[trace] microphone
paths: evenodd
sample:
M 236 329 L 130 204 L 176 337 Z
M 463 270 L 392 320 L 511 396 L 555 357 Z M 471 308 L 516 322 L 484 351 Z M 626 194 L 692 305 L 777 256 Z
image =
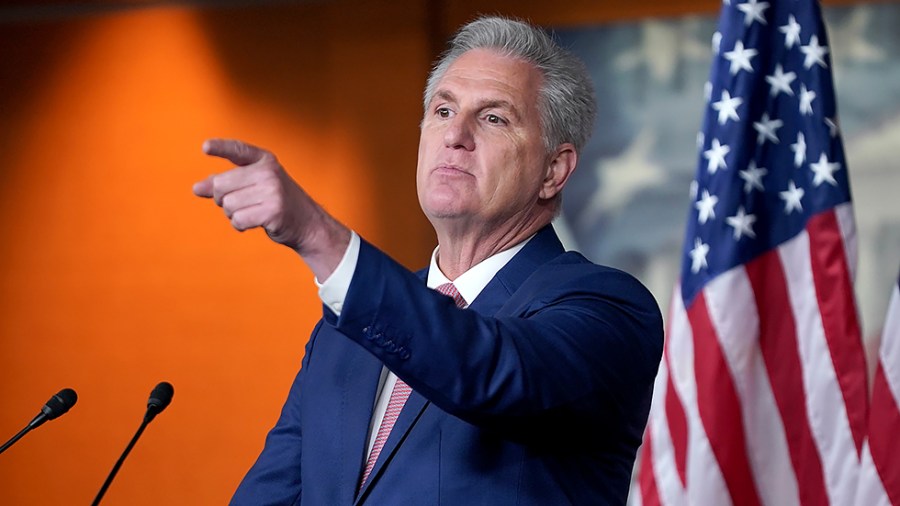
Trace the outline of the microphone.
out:
M 169 382 L 160 382 L 152 391 L 148 400 L 147 409 L 143 420 L 139 428 L 114 466 L 91 505 L 97 506 L 109 487 L 124 461 L 149 423 L 170 404 L 174 393 L 174 388 Z
M 148 423 L 154 419 L 156 415 L 163 411 L 170 403 L 174 394 L 174 388 L 169 382 L 161 382 L 153 389 L 148 400 L 148 404 L 147 411 L 145 415 L 145 419 Z
M 77 401 L 77 394 L 73 389 L 67 388 L 62 390 L 49 399 L 41 409 L 41 411 L 28 425 L 0 447 L 0 454 L 11 446 L 26 434 L 44 423 L 48 420 L 52 420 L 66 413 Z

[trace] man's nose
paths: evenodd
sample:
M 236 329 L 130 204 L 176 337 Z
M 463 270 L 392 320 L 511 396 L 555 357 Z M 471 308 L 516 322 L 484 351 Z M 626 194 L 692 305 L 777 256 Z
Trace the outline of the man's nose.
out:
M 445 131 L 444 141 L 446 147 L 457 149 L 464 149 L 470 151 L 474 149 L 475 145 L 473 120 L 462 114 L 459 114 L 451 119 Z

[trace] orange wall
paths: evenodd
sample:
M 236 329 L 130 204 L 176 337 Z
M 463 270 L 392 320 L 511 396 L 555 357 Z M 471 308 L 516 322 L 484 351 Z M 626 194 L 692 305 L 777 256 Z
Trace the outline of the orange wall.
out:
M 416 2 L 395 2 L 376 9 L 326 5 L 200 11 L 182 8 L 161 8 L 2 27 L 0 31 L 0 154 L 0 440 L 13 436 L 60 388 L 73 387 L 81 398 L 70 413 L 39 428 L 0 456 L 0 504 L 88 504 L 141 421 L 149 392 L 158 381 L 169 380 L 175 387 L 174 402 L 147 430 L 106 495 L 110 504 L 224 504 L 261 448 L 265 432 L 273 424 L 301 358 L 306 338 L 320 311 L 311 274 L 293 253 L 269 242 L 262 232 L 235 233 L 216 206 L 192 196 L 191 183 L 228 167 L 225 161 L 204 158 L 199 147 L 206 136 L 240 137 L 274 150 L 289 171 L 329 210 L 412 267 L 426 260 L 434 242 L 415 202 L 414 177 L 421 90 L 430 57 L 425 48 L 424 11 Z

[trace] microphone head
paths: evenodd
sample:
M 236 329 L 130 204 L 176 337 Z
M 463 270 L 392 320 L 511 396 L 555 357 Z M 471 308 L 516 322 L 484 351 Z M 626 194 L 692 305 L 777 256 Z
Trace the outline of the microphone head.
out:
M 148 411 L 152 411 L 154 415 L 163 411 L 170 403 L 174 394 L 174 388 L 169 382 L 161 382 L 151 392 L 148 402 Z
M 42 412 L 46 418 L 52 420 L 66 413 L 77 401 L 77 393 L 72 389 L 66 388 L 54 395 L 42 408 Z

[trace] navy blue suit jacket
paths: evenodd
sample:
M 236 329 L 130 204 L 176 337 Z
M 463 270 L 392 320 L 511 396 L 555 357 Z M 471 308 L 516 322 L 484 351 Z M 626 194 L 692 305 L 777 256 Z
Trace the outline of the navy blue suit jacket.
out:
M 235 493 L 232 505 L 292 504 L 317 505 L 506 505 L 625 504 L 634 459 L 647 419 L 652 387 L 663 347 L 662 319 L 656 301 L 638 281 L 622 271 L 592 264 L 578 253 L 565 252 L 551 226 L 543 228 L 495 277 L 465 311 L 457 308 L 451 299 L 427 288 L 422 279 L 363 241 L 357 265 L 340 317 L 326 309 L 307 345 L 305 356 L 276 426 L 269 432 L 264 450 Z M 414 388 L 363 490 L 356 492 L 366 456 L 367 436 L 382 364 Z

